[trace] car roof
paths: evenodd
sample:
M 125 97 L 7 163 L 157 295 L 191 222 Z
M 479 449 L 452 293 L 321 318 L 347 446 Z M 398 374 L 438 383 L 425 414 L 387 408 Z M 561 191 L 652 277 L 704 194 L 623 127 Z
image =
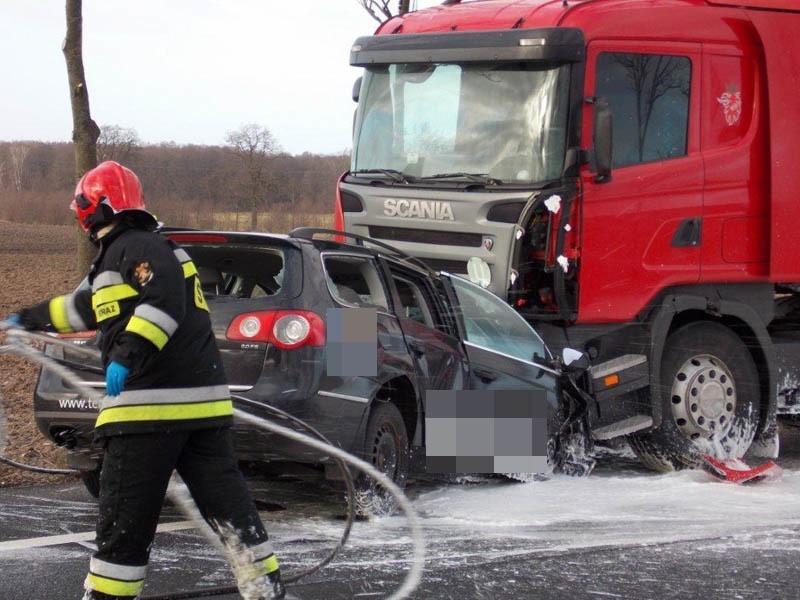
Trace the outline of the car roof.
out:
M 246 231 L 200 230 L 166 227 L 158 231 L 179 244 L 216 243 L 222 244 L 233 243 L 258 245 L 266 242 L 298 247 L 309 245 L 320 251 L 344 251 L 374 257 L 380 256 L 385 259 L 399 264 L 430 277 L 438 277 L 438 273 L 419 259 L 408 255 L 400 250 L 381 241 L 351 233 L 328 229 L 304 227 L 295 229 L 288 234 Z M 340 242 L 330 238 L 330 236 L 343 236 L 347 241 Z M 315 237 L 324 234 L 329 238 Z
M 307 227 L 301 227 L 293 230 L 289 235 L 290 237 L 304 239 L 317 243 L 334 244 L 351 250 L 355 248 L 365 250 L 370 254 L 375 256 L 379 255 L 386 259 L 402 262 L 406 266 L 411 267 L 428 275 L 434 277 L 438 274 L 420 259 L 409 255 L 397 248 L 381 241 L 354 233 L 328 229 Z M 319 235 L 334 236 L 347 239 L 352 239 L 354 243 L 346 242 L 338 242 L 327 239 L 318 239 L 313 236 Z

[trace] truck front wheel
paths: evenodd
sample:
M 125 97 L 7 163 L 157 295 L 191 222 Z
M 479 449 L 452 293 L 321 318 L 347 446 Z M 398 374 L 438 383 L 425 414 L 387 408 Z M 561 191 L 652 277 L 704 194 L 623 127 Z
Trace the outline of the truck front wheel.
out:
M 632 448 L 647 467 L 661 471 L 668 471 L 697 466 L 701 454 L 709 454 L 718 458 L 740 458 L 748 449 L 754 437 L 759 418 L 760 389 L 757 369 L 750 353 L 740 338 L 729 329 L 717 323 L 707 322 L 695 322 L 682 327 L 668 337 L 662 360 L 662 421 L 660 426 L 645 434 L 633 435 L 629 439 Z

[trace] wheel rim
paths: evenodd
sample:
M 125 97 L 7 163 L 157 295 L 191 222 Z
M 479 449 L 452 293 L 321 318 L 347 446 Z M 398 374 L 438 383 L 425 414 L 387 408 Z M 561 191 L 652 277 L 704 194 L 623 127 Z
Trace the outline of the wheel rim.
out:
M 674 420 L 681 432 L 690 439 L 722 437 L 730 430 L 735 414 L 737 402 L 735 383 L 729 368 L 717 357 L 707 354 L 693 356 L 686 361 L 676 373 L 671 387 L 671 406 Z
M 373 455 L 373 464 L 383 473 L 393 478 L 397 468 L 398 462 L 398 455 L 397 446 L 394 431 L 388 424 L 384 424 L 377 430 L 373 440 L 372 457 Z

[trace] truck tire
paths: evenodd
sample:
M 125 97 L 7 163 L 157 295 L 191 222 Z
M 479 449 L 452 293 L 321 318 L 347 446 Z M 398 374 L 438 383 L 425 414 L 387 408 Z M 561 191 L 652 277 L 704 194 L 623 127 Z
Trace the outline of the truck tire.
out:
M 646 467 L 659 471 L 668 471 L 697 467 L 701 454 L 710 454 L 718 458 L 742 457 L 752 442 L 759 419 L 760 391 L 758 373 L 752 357 L 742 340 L 728 328 L 718 323 L 706 322 L 694 322 L 679 328 L 667 340 L 661 364 L 662 386 L 662 422 L 658 427 L 646 433 L 629 436 L 630 445 Z
M 80 472 L 80 477 L 86 489 L 93 498 L 98 498 L 100 494 L 100 473 L 101 469 L 98 468 L 93 470 Z
M 779 415 L 778 417 L 779 423 L 792 427 L 800 427 L 800 415 L 796 414 L 792 414 L 788 415 Z
M 407 432 L 403 418 L 399 410 L 394 404 L 387 402 L 377 402 L 373 406 L 370 414 L 365 438 L 364 459 L 390 478 L 401 490 L 405 487 L 409 461 L 409 444 Z M 371 478 L 360 473 L 355 482 L 356 492 L 355 496 L 356 514 L 363 517 L 393 514 L 397 507 L 394 498 Z

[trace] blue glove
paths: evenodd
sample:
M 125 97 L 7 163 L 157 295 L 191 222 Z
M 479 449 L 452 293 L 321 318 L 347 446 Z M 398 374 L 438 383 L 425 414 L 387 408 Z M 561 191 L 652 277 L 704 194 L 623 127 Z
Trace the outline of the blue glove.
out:
M 123 390 L 124 384 L 129 372 L 129 368 L 113 360 L 106 368 L 106 396 L 118 396 Z
M 20 327 L 22 326 L 21 318 L 19 314 L 15 313 L 11 313 L 13 314 L 8 315 L 4 320 L 9 326 Z

